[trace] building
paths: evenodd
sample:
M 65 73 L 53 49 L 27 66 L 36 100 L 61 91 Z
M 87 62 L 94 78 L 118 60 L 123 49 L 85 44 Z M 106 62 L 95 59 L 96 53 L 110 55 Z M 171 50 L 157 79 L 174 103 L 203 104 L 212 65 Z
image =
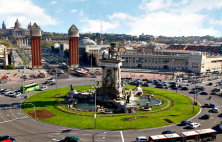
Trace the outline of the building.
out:
M 15 23 L 15 26 L 11 28 L 8 28 L 7 30 L 6 25 L 3 20 L 2 28 L 0 30 L 0 35 L 4 35 L 19 36 L 26 36 L 30 35 L 31 22 L 29 25 L 28 23 L 28 29 L 25 29 L 21 27 L 21 24 L 18 20 L 18 18 Z
M 8 56 L 7 47 L 3 46 L 5 45 L 0 44 L 0 68 L 2 69 L 6 69 L 6 67 L 8 64 Z
M 197 45 L 171 45 L 166 49 L 169 50 L 187 50 L 196 51 L 207 52 L 219 54 L 222 54 L 222 45 L 220 46 L 216 45 L 218 46 L 213 46 Z

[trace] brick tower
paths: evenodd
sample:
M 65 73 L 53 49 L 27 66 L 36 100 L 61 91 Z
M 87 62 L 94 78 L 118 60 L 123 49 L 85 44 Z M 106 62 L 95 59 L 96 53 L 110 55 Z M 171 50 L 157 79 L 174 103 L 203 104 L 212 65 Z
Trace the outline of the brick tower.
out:
M 31 40 L 32 54 L 32 68 L 35 69 L 42 69 L 41 54 L 41 30 L 37 24 L 35 22 L 31 28 L 30 32 L 31 36 Z
M 73 68 L 78 67 L 79 65 L 79 31 L 74 24 L 73 24 L 68 31 L 69 43 L 69 63 L 72 69 Z

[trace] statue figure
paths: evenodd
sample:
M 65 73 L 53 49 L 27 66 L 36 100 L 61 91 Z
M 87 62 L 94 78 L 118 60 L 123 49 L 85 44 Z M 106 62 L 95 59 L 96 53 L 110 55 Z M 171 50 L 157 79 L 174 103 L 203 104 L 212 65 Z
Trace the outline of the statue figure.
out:
M 72 83 L 71 85 L 71 90 L 74 90 L 73 86 L 72 88 Z
M 103 60 L 105 57 L 105 52 L 103 52 L 102 57 Z
M 137 83 L 136 87 L 140 87 L 140 85 L 141 84 Z

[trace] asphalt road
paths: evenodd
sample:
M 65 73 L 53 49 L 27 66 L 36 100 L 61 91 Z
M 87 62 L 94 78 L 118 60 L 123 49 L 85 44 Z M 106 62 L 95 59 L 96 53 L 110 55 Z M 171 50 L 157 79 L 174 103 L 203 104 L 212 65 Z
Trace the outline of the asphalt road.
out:
M 73 135 L 79 137 L 82 141 L 86 141 L 90 142 L 94 141 L 109 142 L 123 142 L 121 141 L 129 142 L 134 141 L 137 136 L 143 136 L 156 135 L 161 134 L 162 131 L 167 130 L 173 130 L 178 132 L 191 131 L 185 127 L 175 125 L 158 128 L 147 129 L 139 130 L 117 131 L 95 130 L 87 130 L 71 128 L 53 125 L 44 123 L 33 119 L 26 116 L 20 109 L 21 98 L 11 98 L 1 95 L 0 96 L 0 124 L 1 128 L 0 131 L 0 135 L 9 135 L 15 138 L 19 142 L 23 142 L 27 141 L 34 142 L 50 142 L 63 140 L 65 136 L 69 135 Z M 221 113 L 222 105 L 222 101 L 221 96 L 212 95 L 211 101 L 208 99 L 210 95 L 198 95 L 198 102 L 203 105 L 205 102 L 210 103 L 215 103 L 219 109 L 220 113 L 209 113 L 210 108 L 202 108 L 200 114 L 196 117 L 191 120 L 195 122 L 201 123 L 200 127 L 195 129 L 214 128 L 219 131 L 218 125 L 222 119 L 217 116 Z M 94 78 L 81 78 L 58 79 L 58 88 L 65 87 L 69 86 L 71 84 L 75 86 L 79 85 L 94 84 Z M 12 84 L 1 84 L 0 88 L 9 88 L 13 90 L 18 90 L 22 85 L 22 83 L 16 83 Z M 210 120 L 204 120 L 198 118 L 206 113 L 212 114 Z M 215 86 L 209 86 L 205 83 L 202 83 L 206 88 L 209 93 Z M 195 95 L 187 93 L 190 91 L 179 91 L 178 92 L 192 97 Z M 216 142 L 222 141 L 222 135 L 218 134 Z M 28 96 L 35 94 L 37 91 L 28 93 Z M 44 82 L 44 80 L 35 81 L 40 84 Z M 53 89 L 57 86 L 49 86 L 48 85 L 49 89 Z M 191 85 L 193 86 L 189 86 L 190 89 L 196 85 Z M 129 121 L 129 127 L 132 125 Z M 15 108 L 11 107 L 16 104 Z M 101 80 L 98 77 L 97 80 Z

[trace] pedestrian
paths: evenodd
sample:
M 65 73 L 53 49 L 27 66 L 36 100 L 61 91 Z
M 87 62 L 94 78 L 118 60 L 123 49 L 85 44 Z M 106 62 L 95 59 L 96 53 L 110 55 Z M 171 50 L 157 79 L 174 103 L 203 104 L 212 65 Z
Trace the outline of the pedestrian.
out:
M 211 96 L 208 98 L 211 99 Z

